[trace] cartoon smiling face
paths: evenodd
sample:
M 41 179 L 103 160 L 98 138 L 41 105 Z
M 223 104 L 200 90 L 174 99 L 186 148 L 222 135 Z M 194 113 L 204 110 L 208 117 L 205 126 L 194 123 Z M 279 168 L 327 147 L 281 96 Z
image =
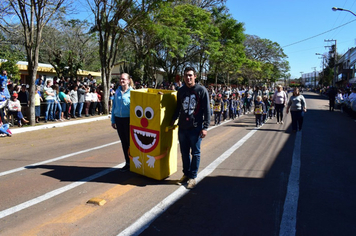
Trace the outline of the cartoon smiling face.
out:
M 136 125 L 131 125 L 130 130 L 132 139 L 135 145 L 141 152 L 148 153 L 154 150 L 158 146 L 160 136 L 160 132 L 157 130 L 150 129 L 150 124 L 155 116 L 154 111 L 151 107 L 147 107 L 143 108 L 141 105 L 136 105 L 134 111 L 134 120 L 139 121 L 140 126 Z M 138 124 L 138 122 L 134 123 Z

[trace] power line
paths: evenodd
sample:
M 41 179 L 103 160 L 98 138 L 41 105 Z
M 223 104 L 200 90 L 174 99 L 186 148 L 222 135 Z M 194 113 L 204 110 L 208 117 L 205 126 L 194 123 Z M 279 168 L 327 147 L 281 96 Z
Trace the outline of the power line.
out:
M 290 44 L 287 45 L 282 47 L 283 48 L 287 47 L 303 42 L 317 37 L 332 31 L 342 27 L 346 25 L 355 21 L 356 21 L 356 19 L 351 21 L 350 21 L 337 27 L 336 27 L 324 32 L 311 37 L 298 41 L 294 43 Z

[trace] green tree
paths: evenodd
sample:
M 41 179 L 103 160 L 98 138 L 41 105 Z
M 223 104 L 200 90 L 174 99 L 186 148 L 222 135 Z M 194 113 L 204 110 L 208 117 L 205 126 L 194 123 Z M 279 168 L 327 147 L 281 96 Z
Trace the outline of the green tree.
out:
M 172 81 L 182 71 L 184 66 L 188 64 L 197 64 L 202 66 L 206 60 L 206 55 L 210 54 L 208 50 L 216 45 L 213 39 L 217 39 L 217 30 L 212 25 L 211 18 L 211 14 L 205 10 L 193 5 L 185 4 L 173 6 L 168 4 L 161 8 L 155 24 L 156 34 L 161 41 L 152 52 L 157 62 L 158 67 L 162 68 L 166 72 L 168 81 Z M 209 47 L 209 42 L 211 43 Z
M 218 77 L 222 78 L 224 83 L 229 83 L 230 75 L 236 75 L 245 60 L 245 55 L 243 43 L 244 39 L 245 39 L 243 23 L 240 23 L 231 17 L 231 15 L 225 12 L 224 8 L 219 9 L 215 8 L 213 12 L 213 19 L 214 23 L 218 28 L 220 33 L 219 40 L 220 45 L 217 50 L 212 53 L 209 60 L 210 68 L 214 74 L 215 80 L 215 84 L 219 83 L 218 82 Z
M 95 25 L 92 30 L 98 33 L 99 47 L 99 52 L 101 63 L 101 70 L 103 85 L 103 93 L 104 113 L 108 114 L 108 109 L 109 89 L 110 87 L 112 70 L 117 60 L 119 52 L 119 47 L 124 37 L 130 29 L 136 25 L 140 20 L 144 16 L 154 8 L 157 7 L 158 0 L 137 1 L 129 0 L 87 0 L 95 19 Z
M 22 29 L 23 36 L 25 43 L 25 48 L 28 65 L 28 71 L 30 79 L 30 124 L 35 125 L 35 105 L 35 83 L 38 66 L 39 52 L 42 41 L 42 35 L 43 29 L 48 22 L 61 8 L 65 8 L 64 0 L 44 0 L 42 1 L 10 0 L 7 6 L 9 17 L 13 19 L 11 15 L 15 15 L 19 21 Z M 7 28 L 7 31 L 12 31 L 10 29 L 13 25 L 7 22 L 5 18 L 2 18 L 2 28 Z
M 44 28 L 44 37 L 43 35 L 44 46 L 40 54 L 41 61 L 50 63 L 55 69 L 58 76 L 71 76 L 76 77 L 79 69 L 94 70 L 100 70 L 100 65 L 98 43 L 97 39 L 94 33 L 88 33 L 90 29 L 90 24 L 86 21 L 75 20 L 77 19 L 67 21 L 60 17 L 55 21 L 51 22 L 51 25 Z
M 286 76 L 290 68 L 289 63 L 286 55 L 283 51 L 279 44 L 268 39 L 261 39 L 260 37 L 253 35 L 246 35 L 246 39 L 244 43 L 246 56 L 249 60 L 257 62 L 258 67 L 253 67 L 248 68 L 248 71 L 243 71 L 241 75 L 245 76 L 252 73 L 251 72 L 252 69 L 254 77 L 249 79 L 250 83 L 254 84 L 263 83 L 269 83 L 274 82 L 278 79 Z

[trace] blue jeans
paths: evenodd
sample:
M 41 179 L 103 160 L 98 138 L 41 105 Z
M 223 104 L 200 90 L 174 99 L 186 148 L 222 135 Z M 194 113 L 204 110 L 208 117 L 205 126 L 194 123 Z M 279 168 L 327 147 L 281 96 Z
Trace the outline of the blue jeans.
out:
M 303 111 L 291 111 L 292 123 L 292 129 L 293 131 L 302 130 L 303 121 L 304 113 Z
M 77 103 L 72 103 L 72 117 L 75 117 L 76 111 Z
M 200 137 L 200 133 L 202 129 L 201 127 L 196 127 L 198 128 L 188 129 L 179 129 L 178 133 L 178 137 L 179 139 L 183 165 L 183 174 L 189 178 L 196 178 L 197 176 L 198 171 L 200 162 L 200 146 L 202 138 Z
M 60 119 L 61 119 L 62 108 L 60 102 L 58 102 L 54 104 L 54 117 Z M 58 110 L 58 117 L 55 116 L 57 115 L 55 115 Z
M 9 128 L 9 124 L 2 124 L 4 125 L 0 126 L 0 133 L 4 133 L 8 135 L 9 135 L 11 134 L 7 131 Z
M 53 114 L 54 106 L 54 100 L 46 100 L 47 104 L 45 115 L 45 119 L 47 122 L 48 118 L 50 120 L 54 120 Z
M 82 116 L 82 112 L 84 103 L 83 102 L 79 102 L 78 105 L 78 117 L 81 117 Z

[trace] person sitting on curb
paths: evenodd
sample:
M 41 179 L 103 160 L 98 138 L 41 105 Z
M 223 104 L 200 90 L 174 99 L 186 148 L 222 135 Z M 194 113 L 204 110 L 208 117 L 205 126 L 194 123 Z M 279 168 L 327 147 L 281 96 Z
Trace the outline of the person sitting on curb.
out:
M 18 98 L 18 94 L 17 93 L 13 93 L 10 100 L 9 99 L 8 106 L 7 104 L 9 110 L 9 114 L 12 115 L 16 116 L 16 117 L 18 121 L 18 126 L 21 127 L 22 127 L 22 123 L 20 122 L 26 123 L 24 124 L 30 123 L 24 117 L 21 111 L 21 107 L 20 102 L 17 98 Z
M 0 137 L 4 137 L 8 136 L 11 137 L 12 135 L 12 133 L 9 128 L 9 124 L 8 123 L 6 124 L 3 123 L 0 117 Z

